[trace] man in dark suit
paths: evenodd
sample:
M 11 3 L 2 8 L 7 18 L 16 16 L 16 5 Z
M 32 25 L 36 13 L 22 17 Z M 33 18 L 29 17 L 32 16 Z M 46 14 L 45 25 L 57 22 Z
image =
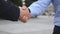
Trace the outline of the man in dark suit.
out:
M 24 11 L 21 6 L 20 8 L 12 3 L 10 3 L 4 0 L 0 0 L 0 19 L 4 19 L 13 21 L 17 21 L 18 19 L 22 21 L 22 22 L 26 22 L 30 16 L 30 13 L 28 11 Z

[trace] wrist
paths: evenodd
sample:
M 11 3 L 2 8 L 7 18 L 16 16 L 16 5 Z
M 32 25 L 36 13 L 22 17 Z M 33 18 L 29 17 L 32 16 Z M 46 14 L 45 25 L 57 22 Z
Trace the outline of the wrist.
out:
M 21 7 L 19 6 L 20 11 L 19 14 L 19 19 L 20 21 L 21 13 Z

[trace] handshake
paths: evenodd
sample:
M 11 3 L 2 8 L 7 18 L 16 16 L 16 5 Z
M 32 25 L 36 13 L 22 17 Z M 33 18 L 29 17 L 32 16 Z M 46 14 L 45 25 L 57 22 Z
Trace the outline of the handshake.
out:
M 25 6 L 23 6 L 18 8 L 20 8 L 20 13 L 19 20 L 23 22 L 27 22 L 28 19 L 29 21 L 30 15 L 29 9 Z

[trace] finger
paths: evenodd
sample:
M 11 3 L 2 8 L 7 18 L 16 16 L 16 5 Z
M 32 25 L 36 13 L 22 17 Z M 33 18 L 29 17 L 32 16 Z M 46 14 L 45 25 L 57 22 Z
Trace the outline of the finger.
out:
M 29 17 L 23 17 L 23 20 L 22 20 L 24 23 L 27 22 L 28 18 Z

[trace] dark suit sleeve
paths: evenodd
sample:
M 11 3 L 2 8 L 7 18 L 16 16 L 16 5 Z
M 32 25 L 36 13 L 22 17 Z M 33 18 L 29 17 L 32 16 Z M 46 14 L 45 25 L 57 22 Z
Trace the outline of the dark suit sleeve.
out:
M 19 17 L 20 12 L 19 8 L 15 5 L 11 3 L 7 2 L 3 0 L 0 0 L 0 18 L 13 21 L 17 21 Z

